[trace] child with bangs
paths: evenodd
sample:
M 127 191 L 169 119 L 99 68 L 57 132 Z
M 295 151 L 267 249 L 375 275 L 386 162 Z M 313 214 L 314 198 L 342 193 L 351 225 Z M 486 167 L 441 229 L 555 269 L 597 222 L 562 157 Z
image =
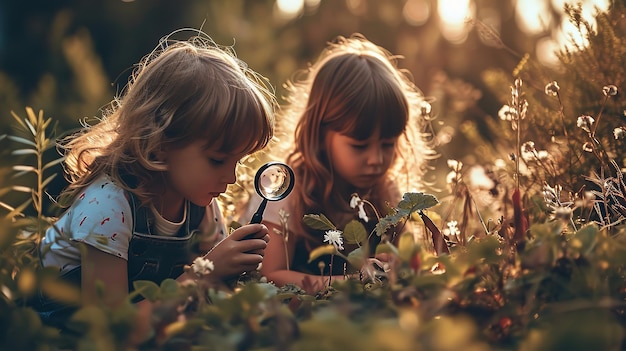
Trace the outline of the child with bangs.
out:
M 79 285 L 84 305 L 98 304 L 114 308 L 121 305 L 137 280 L 148 280 L 159 284 L 168 277 L 180 282 L 204 280 L 210 284 L 216 284 L 256 269 L 262 260 L 269 237 L 267 227 L 261 224 L 245 225 L 228 234 L 217 199 L 236 179 L 235 167 L 241 158 L 264 148 L 273 135 L 275 99 L 267 81 L 236 58 L 231 48 L 218 46 L 209 36 L 195 29 L 192 38 L 177 41 L 173 36 L 181 30 L 163 38 L 156 49 L 143 58 L 136 67 L 125 89 L 99 122 L 69 137 L 60 144 L 66 155 L 65 166 L 70 184 L 62 195 L 69 207 L 47 231 L 40 247 L 43 267 L 58 267 L 62 279 Z M 41 295 L 36 307 L 44 322 L 62 328 L 76 309 Z M 138 329 L 149 328 L 150 302 L 143 300 L 136 303 L 142 322 Z M 104 288 L 103 295 L 98 292 L 100 283 Z M 194 261 L 194 253 L 201 259 Z
M 344 279 L 344 259 L 325 255 L 309 263 L 309 254 L 317 247 L 327 244 L 324 231 L 311 229 L 303 223 L 303 216 L 309 214 L 325 214 L 337 228 L 343 228 L 352 220 L 360 220 L 371 233 L 377 222 L 377 215 L 370 206 L 363 206 L 360 216 L 350 203 L 353 193 L 368 201 L 384 216 L 389 205 L 396 206 L 405 191 L 420 191 L 426 160 L 434 154 L 424 137 L 425 122 L 420 112 L 424 98 L 405 70 L 398 69 L 396 57 L 358 33 L 348 37 L 338 37 L 328 44 L 316 61 L 305 70 L 298 72 L 293 80 L 287 83 L 286 103 L 277 115 L 281 144 L 271 145 L 269 154 L 293 167 L 296 179 L 294 191 L 284 200 L 268 203 L 263 221 L 269 229 L 270 238 L 262 268 L 262 274 L 279 286 L 291 283 L 299 286 L 313 294 L 327 285 L 329 279 Z M 358 246 L 341 242 L 336 245 L 346 255 Z M 377 235 L 371 235 L 370 249 L 374 250 L 380 239 Z M 248 212 L 256 208 L 257 204 L 251 201 Z M 249 218 L 252 213 L 244 213 L 241 218 Z

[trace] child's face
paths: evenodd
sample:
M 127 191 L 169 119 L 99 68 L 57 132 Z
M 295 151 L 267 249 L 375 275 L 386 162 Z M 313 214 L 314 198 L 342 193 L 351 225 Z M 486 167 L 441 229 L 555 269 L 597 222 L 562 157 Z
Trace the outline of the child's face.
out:
M 197 205 L 202 206 L 208 205 L 213 198 L 217 197 L 226 190 L 226 187 L 236 181 L 235 169 L 238 162 L 245 154 L 226 154 L 218 152 L 214 149 L 205 149 L 205 141 L 197 141 L 185 147 L 167 151 L 166 162 L 168 169 L 168 192 L 179 195 Z
M 362 141 L 357 140 L 339 133 L 330 131 L 327 136 L 330 156 L 332 160 L 332 164 L 335 174 L 351 185 L 359 189 L 367 189 L 374 185 L 386 172 L 392 163 L 395 156 L 395 149 L 397 138 L 385 139 L 380 139 L 378 132 L 374 133 L 369 139 Z

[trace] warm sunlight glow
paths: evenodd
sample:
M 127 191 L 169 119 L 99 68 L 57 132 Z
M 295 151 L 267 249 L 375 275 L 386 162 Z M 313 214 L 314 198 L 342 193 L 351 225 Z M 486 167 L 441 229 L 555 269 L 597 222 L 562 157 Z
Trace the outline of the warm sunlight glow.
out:
M 538 60 L 544 64 L 550 66 L 554 66 L 558 64 L 558 59 L 555 53 L 559 50 L 558 44 L 555 40 L 549 37 L 545 37 L 538 40 L 536 46 L 536 55 Z
M 516 20 L 521 30 L 528 34 L 537 34 L 543 32 L 551 26 L 551 16 L 549 12 L 548 3 L 544 0 L 517 0 L 515 7 L 515 14 Z
M 549 65 L 553 65 L 558 63 L 555 53 L 560 50 L 566 48 L 570 50 L 576 50 L 576 46 L 583 47 L 587 45 L 584 29 L 582 33 L 565 15 L 564 6 L 566 3 L 575 6 L 580 3 L 582 7 L 582 17 L 590 23 L 594 29 L 595 25 L 594 15 L 596 10 L 603 11 L 608 10 L 611 0 L 580 0 L 575 2 L 567 0 L 517 0 L 515 7 L 516 13 L 515 12 L 516 20 L 521 30 L 531 35 L 543 33 L 553 27 L 549 37 L 543 38 L 537 42 L 536 51 L 538 59 L 543 63 Z M 561 23 L 555 24 L 550 23 L 550 17 L 546 14 L 553 10 L 566 17 L 561 18 Z
M 403 15 L 405 19 L 408 24 L 418 26 L 423 24 L 427 21 L 430 16 L 430 8 L 429 3 L 425 0 L 408 0 L 405 4 L 403 8 Z
M 464 42 L 467 37 L 469 27 L 465 25 L 466 20 L 473 17 L 475 7 L 473 0 L 438 0 L 437 11 L 441 21 L 440 26 L 441 33 L 448 41 L 458 44 Z
M 564 18 L 560 26 L 553 34 L 554 39 L 556 40 L 560 47 L 566 47 L 572 50 L 576 50 L 576 46 L 583 47 L 587 45 L 584 28 L 582 32 L 578 30 L 575 25 L 570 22 L 568 18 Z M 600 11 L 606 11 L 609 7 L 609 0 L 588 0 L 582 2 L 582 18 L 590 22 L 592 28 L 595 28 L 594 14 L 596 13 L 596 8 Z
M 278 18 L 285 20 L 290 20 L 296 17 L 302 13 L 304 6 L 304 0 L 277 0 L 275 4 L 275 12 Z

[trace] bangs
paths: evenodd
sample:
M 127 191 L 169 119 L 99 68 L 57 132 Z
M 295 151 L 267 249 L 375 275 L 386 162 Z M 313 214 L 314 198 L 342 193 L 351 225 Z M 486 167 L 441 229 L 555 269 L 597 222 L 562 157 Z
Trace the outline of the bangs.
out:
M 171 124 L 166 128 L 165 133 L 171 143 L 179 146 L 183 146 L 200 139 L 206 141 L 206 148 L 213 148 L 222 153 L 253 153 L 265 147 L 273 135 L 273 106 L 267 101 L 272 101 L 272 93 L 263 86 L 258 77 L 250 77 L 239 67 L 216 67 L 228 65 L 218 61 L 211 61 L 199 65 L 197 69 L 187 72 L 190 77 L 186 81 L 194 84 L 184 84 L 179 87 L 183 91 L 177 95 L 185 101 L 174 113 Z M 245 80 L 241 77 L 246 74 Z
M 402 84 L 389 68 L 376 58 L 356 55 L 346 55 L 334 59 L 326 65 L 330 67 L 327 72 L 320 71 L 319 75 L 325 75 L 329 83 L 325 86 L 316 87 L 321 91 L 325 89 L 335 90 L 328 93 L 331 97 L 326 108 L 324 119 L 325 126 L 331 130 L 358 140 L 365 140 L 372 136 L 376 131 L 380 131 L 381 138 L 391 138 L 399 136 L 405 129 L 409 115 L 409 111 L 407 99 L 402 89 Z
M 208 133 L 204 136 L 208 142 L 208 147 L 217 147 L 220 152 L 227 153 L 238 153 L 251 154 L 264 148 L 272 137 L 271 116 L 271 112 L 267 106 L 263 106 L 259 101 L 259 97 L 255 97 L 253 91 L 248 90 L 234 89 L 232 100 L 227 110 L 223 111 L 223 116 L 216 116 L 216 119 L 221 122 L 217 130 Z
M 374 87 L 362 87 L 362 89 L 357 89 L 354 96 L 361 96 L 355 101 L 348 101 L 345 107 L 345 113 L 355 113 L 356 119 L 344 119 L 347 123 L 337 131 L 345 135 L 357 140 L 365 140 L 371 137 L 374 132 L 379 131 L 381 139 L 393 138 L 398 136 L 403 133 L 408 119 L 408 106 L 404 95 L 395 85 L 373 81 Z

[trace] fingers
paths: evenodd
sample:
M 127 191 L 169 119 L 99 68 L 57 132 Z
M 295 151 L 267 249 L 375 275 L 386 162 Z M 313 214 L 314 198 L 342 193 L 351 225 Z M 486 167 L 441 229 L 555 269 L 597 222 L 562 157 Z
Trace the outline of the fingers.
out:
M 269 232 L 267 228 L 264 224 L 249 224 L 241 227 L 232 232 L 229 236 L 234 240 L 240 240 L 250 238 L 255 238 L 262 239 L 267 242 L 269 239 Z M 267 236 L 267 240 L 265 240 L 265 236 Z

